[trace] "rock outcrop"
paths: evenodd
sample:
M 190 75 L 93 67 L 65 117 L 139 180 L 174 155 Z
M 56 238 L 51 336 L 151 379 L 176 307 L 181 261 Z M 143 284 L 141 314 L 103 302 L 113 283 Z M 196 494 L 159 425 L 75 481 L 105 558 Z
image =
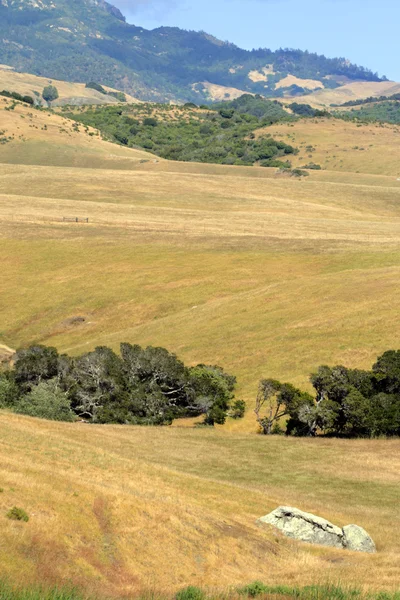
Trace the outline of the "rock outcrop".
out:
M 292 507 L 281 506 L 269 514 L 259 519 L 258 523 L 266 523 L 272 525 L 280 530 L 288 537 L 310 543 L 343 549 L 348 549 L 354 551 L 367 552 L 372 553 L 377 551 L 374 542 L 364 529 L 356 525 L 349 525 L 341 529 L 325 519 Z
M 372 553 L 376 553 L 376 548 L 375 544 L 372 539 L 369 535 L 362 527 L 355 525 L 348 525 L 343 528 L 344 538 L 344 542 L 345 548 L 354 551 Z

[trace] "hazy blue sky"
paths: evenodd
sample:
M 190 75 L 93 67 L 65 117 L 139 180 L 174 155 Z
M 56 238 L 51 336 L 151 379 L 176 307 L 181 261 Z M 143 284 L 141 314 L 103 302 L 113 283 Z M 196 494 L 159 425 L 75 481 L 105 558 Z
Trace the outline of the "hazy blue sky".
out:
M 244 48 L 267 47 L 273 49 L 284 47 L 306 49 L 333 57 L 343 56 L 358 64 L 368 67 L 400 82 L 400 65 L 398 44 L 400 20 L 400 0 L 194 0 L 108 0 L 120 8 L 130 22 L 151 29 L 162 25 L 177 26 L 187 29 L 204 30 L 222 39 L 231 41 Z

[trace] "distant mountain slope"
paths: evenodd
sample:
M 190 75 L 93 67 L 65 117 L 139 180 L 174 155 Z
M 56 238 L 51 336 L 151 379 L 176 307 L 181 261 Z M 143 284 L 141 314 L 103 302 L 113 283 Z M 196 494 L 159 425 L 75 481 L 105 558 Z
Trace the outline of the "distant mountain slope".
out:
M 27 71 L 46 77 L 85 82 L 91 80 L 120 89 L 143 99 L 170 100 L 209 100 L 208 83 L 253 93 L 281 96 L 306 93 L 310 79 L 314 90 L 320 81 L 320 88 L 335 88 L 345 80 L 381 81 L 377 75 L 342 58 L 331 59 L 298 50 L 280 50 L 273 52 L 267 49 L 247 51 L 202 32 L 185 31 L 177 28 L 163 27 L 150 31 L 127 23 L 119 10 L 103 0 L 0 0 L 0 63 L 11 65 L 20 71 Z

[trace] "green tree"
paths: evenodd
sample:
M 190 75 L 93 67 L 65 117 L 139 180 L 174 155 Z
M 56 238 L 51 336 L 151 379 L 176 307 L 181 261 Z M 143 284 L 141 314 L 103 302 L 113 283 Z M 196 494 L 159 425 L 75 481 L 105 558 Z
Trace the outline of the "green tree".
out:
M 17 385 L 14 380 L 13 373 L 11 372 L 6 372 L 4 373 L 0 373 L 0 408 L 9 408 L 13 407 L 16 403 L 18 399 L 19 395 L 19 389 Z
M 217 366 L 199 365 L 190 369 L 190 378 L 195 394 L 195 405 L 199 413 L 205 413 L 205 425 L 223 424 L 226 420 L 227 414 L 234 396 L 234 391 L 236 383 L 236 378 L 224 372 L 224 370 Z
M 50 103 L 59 98 L 59 94 L 57 89 L 54 85 L 49 85 L 44 88 L 42 94 L 43 99 L 47 102 Z
M 292 420 L 298 418 L 299 412 L 306 407 L 313 407 L 313 399 L 309 394 L 302 392 L 289 383 L 282 383 L 273 379 L 264 379 L 260 381 L 257 394 L 255 409 L 256 419 L 264 435 L 268 435 L 272 434 L 274 426 L 278 424 L 283 417 L 290 416 Z
M 19 385 L 22 391 L 26 391 L 43 380 L 51 379 L 57 376 L 58 372 L 58 364 L 59 356 L 57 350 L 52 347 L 48 347 L 40 345 L 35 345 L 25 349 L 17 350 L 14 368 L 14 375 L 16 383 Z

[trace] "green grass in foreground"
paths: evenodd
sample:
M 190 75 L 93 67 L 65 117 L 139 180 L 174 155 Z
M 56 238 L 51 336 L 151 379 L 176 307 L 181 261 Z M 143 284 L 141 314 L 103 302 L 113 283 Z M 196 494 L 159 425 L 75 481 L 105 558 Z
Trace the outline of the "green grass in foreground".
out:
M 400 600 L 400 591 L 394 593 L 382 592 L 370 594 L 364 594 L 356 589 L 347 589 L 332 585 L 320 586 L 309 586 L 302 588 L 295 588 L 287 586 L 266 586 L 262 583 L 256 581 L 242 588 L 234 589 L 221 594 L 207 594 L 200 589 L 195 587 L 184 588 L 173 597 L 179 600 L 227 600 L 235 598 L 252 598 L 256 597 L 265 598 L 295 598 L 299 600 Z M 83 595 L 76 591 L 67 589 L 55 588 L 47 591 L 40 588 L 20 590 L 15 589 L 5 583 L 0 583 L 0 600 L 96 600 L 92 597 Z M 164 595 L 153 593 L 138 595 L 138 600 L 168 600 Z

